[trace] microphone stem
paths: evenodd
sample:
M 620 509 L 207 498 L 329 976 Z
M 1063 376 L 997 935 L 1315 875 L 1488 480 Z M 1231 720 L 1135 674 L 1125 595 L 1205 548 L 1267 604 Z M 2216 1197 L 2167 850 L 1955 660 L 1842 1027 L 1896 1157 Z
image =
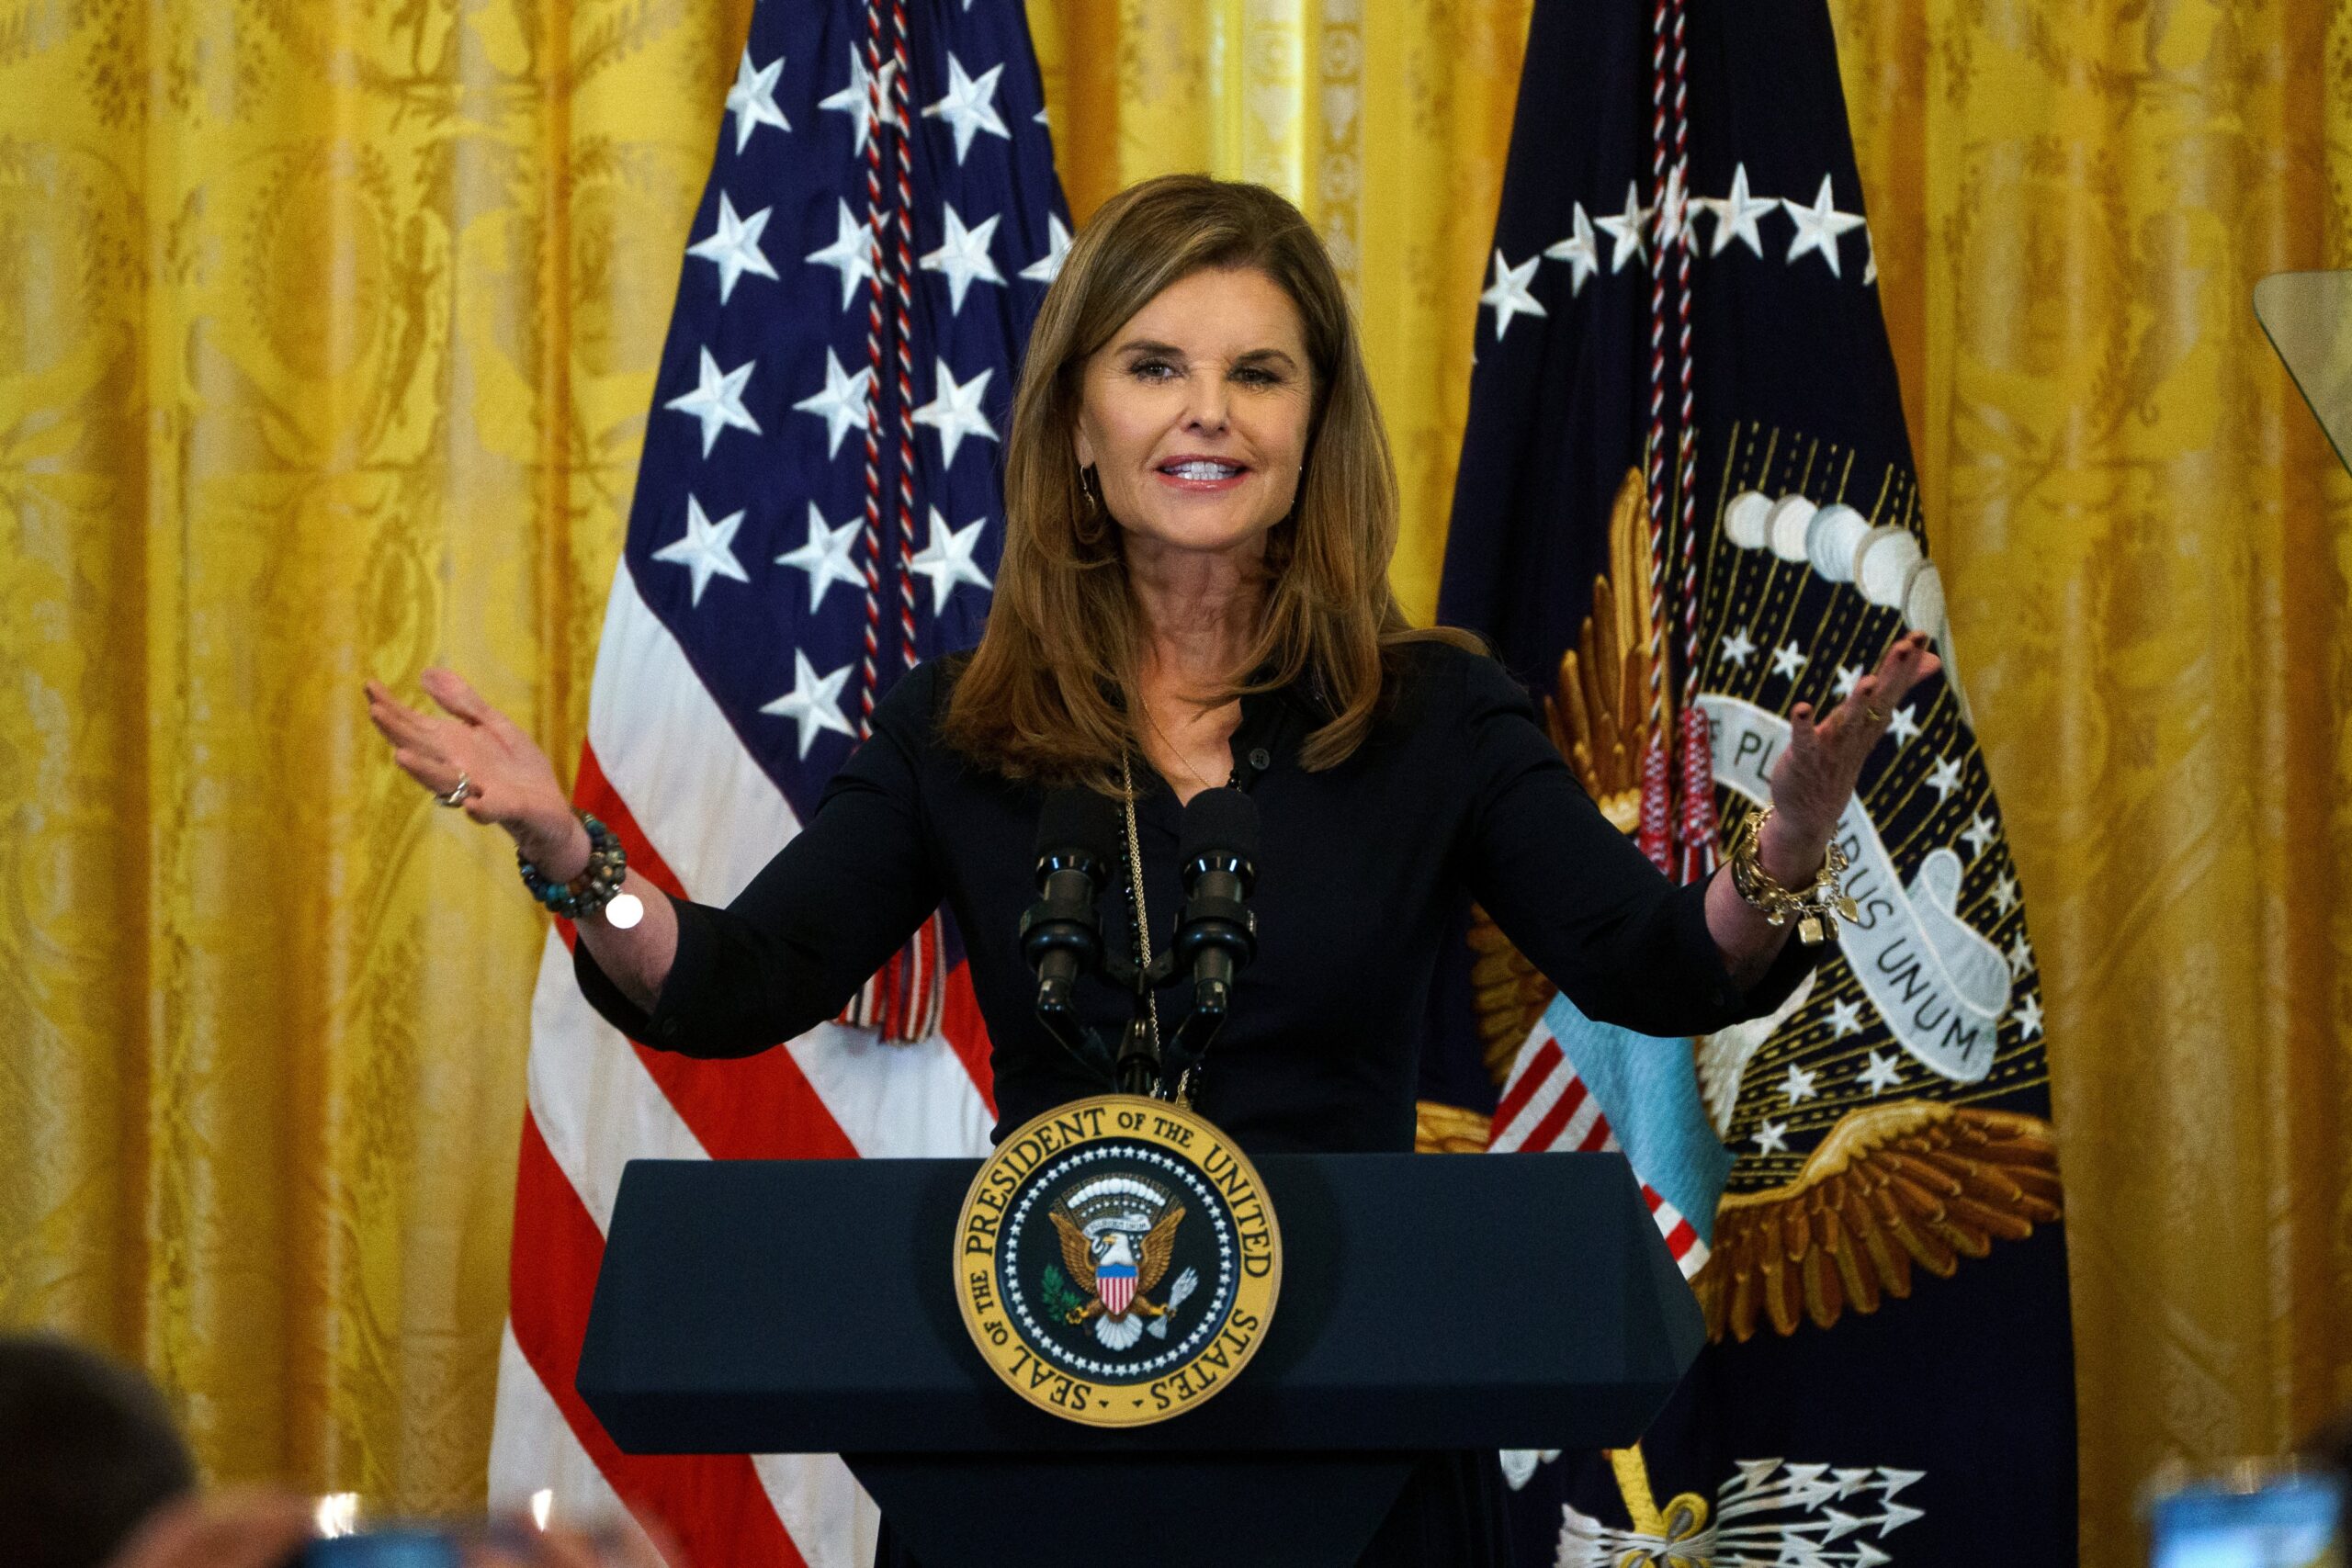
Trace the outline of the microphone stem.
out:
M 1139 1013 L 1127 1023 L 1123 1033 L 1117 1066 L 1118 1083 L 1121 1090 L 1128 1094 L 1151 1096 L 1158 1086 L 1160 1074 L 1160 1057 L 1147 1017 Z

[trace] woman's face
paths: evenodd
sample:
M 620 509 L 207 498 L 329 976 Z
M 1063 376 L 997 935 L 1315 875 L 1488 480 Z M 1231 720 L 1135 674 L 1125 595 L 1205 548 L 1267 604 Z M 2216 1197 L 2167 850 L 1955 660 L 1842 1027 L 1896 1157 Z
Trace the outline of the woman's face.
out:
M 1130 536 L 1183 551 L 1261 550 L 1266 533 L 1289 513 L 1296 492 L 1313 407 L 1313 384 L 1300 315 L 1287 292 L 1262 271 L 1236 268 L 1198 271 L 1168 287 L 1122 326 L 1086 363 L 1075 444 L 1079 464 L 1095 468 L 1104 506 Z

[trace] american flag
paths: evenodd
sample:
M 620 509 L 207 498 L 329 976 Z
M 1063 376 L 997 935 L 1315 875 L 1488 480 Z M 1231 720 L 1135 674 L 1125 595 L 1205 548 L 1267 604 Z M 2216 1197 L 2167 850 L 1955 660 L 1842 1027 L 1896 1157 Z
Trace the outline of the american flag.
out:
M 724 905 L 796 830 L 859 739 L 877 698 L 917 660 L 977 641 L 1001 546 L 1001 453 L 1021 345 L 1069 243 L 1032 43 L 1017 0 L 773 0 L 760 6 L 724 108 L 714 168 L 690 233 L 626 543 L 606 612 L 574 798 L 619 835 L 633 867 L 673 894 Z M 490 1483 L 494 1506 L 551 1490 L 558 1517 L 624 1506 L 661 1524 L 698 1568 L 798 1563 L 863 1567 L 872 1553 L 875 1514 L 842 1464 L 826 1456 L 636 1459 L 617 1452 L 573 1391 L 578 1354 L 617 1179 L 631 1157 L 942 1156 L 983 1151 L 994 1114 L 982 1032 L 954 931 L 935 919 L 837 1021 L 751 1059 L 710 1064 L 645 1050 L 592 1012 L 572 980 L 568 928 L 550 935 L 537 983 Z

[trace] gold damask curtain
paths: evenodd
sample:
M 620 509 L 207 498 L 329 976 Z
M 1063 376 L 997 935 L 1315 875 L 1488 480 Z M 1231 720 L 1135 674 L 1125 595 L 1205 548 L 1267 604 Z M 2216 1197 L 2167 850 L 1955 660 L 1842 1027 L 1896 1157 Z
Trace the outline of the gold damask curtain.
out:
M 596 635 L 684 242 L 747 12 L 685 3 L 447 4 L 0 0 L 0 1322 L 62 1326 L 140 1359 L 167 1385 L 210 1473 L 355 1489 L 401 1510 L 480 1506 L 500 1323 L 530 979 L 544 934 L 495 839 L 419 809 L 361 718 L 359 682 L 445 660 L 465 668 L 560 757 L 576 754 Z
M 357 682 L 448 660 L 570 756 L 686 226 L 749 10 L 743 0 L 0 1 L 0 1324 L 52 1324 L 119 1348 L 167 1382 L 212 1473 L 357 1489 L 397 1509 L 462 1508 L 481 1498 L 537 922 L 497 842 L 429 809 L 390 772 L 359 714 Z M 2352 23 L 2312 0 L 1834 0 L 1891 326 L 1973 699 L 2035 916 L 2069 1181 L 2089 1563 L 2131 1562 L 2130 1491 L 2157 1461 L 2273 1450 L 2352 1390 L 2352 920 L 2336 894 L 2352 846 L 2345 599 L 2352 498 L 2247 313 L 2252 279 L 2275 268 L 2352 264 Z M 1353 281 L 1408 502 L 1399 589 L 1424 614 L 1433 603 L 1476 296 L 1507 138 L 1528 0 L 1030 0 L 1067 186 L 1079 215 L 1135 177 L 1185 166 L 1267 180 L 1302 202 Z
M 2139 1561 L 2130 1495 L 2161 1461 L 2278 1451 L 2352 1395 L 2352 657 L 2346 615 L 2352 491 L 2251 316 L 2252 284 L 2273 270 L 2352 265 L 2352 12 L 2300 0 L 2202 2 L 1838 0 L 1842 58 L 1933 538 L 2040 951 L 2069 1215 L 2087 1563 Z

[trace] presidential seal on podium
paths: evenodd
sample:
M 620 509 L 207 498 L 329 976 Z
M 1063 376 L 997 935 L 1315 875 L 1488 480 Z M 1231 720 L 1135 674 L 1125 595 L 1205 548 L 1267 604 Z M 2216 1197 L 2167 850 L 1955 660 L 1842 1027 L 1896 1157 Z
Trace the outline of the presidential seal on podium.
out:
M 1098 1427 L 1140 1427 L 1177 1416 L 1226 1387 L 1253 1356 L 1270 1325 L 1280 1284 L 1281 1232 L 1256 1171 L 1237 1145 L 1211 1123 L 1173 1103 L 1138 1096 L 1107 1095 L 1070 1103 L 1030 1122 L 1008 1136 L 977 1175 L 963 1206 L 956 1247 L 956 1291 L 966 1325 L 985 1359 L 1012 1391 L 1051 1415 Z

